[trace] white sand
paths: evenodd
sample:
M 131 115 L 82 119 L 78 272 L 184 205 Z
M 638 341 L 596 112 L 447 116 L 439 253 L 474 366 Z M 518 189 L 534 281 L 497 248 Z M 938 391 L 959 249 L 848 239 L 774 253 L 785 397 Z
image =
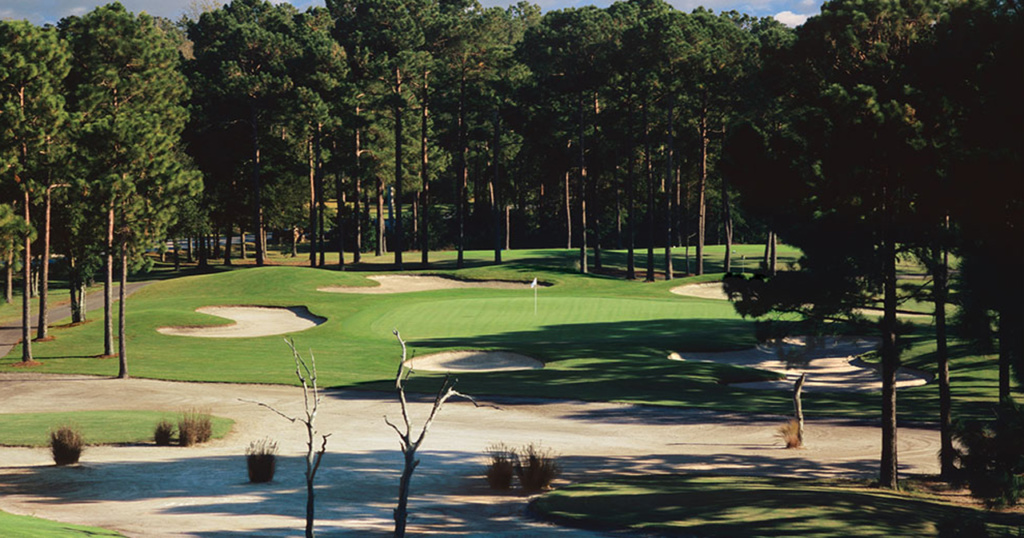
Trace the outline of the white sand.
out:
M 855 357 L 879 348 L 879 340 L 870 338 L 836 338 L 830 337 L 809 345 L 806 337 L 794 337 L 774 346 L 764 346 L 740 351 L 712 353 L 684 352 L 674 352 L 668 357 L 673 360 L 691 360 L 749 367 L 778 373 L 786 377 L 782 380 L 734 384 L 742 388 L 791 390 L 795 381 L 802 374 L 807 374 L 804 390 L 810 392 L 876 392 L 881 390 L 881 377 L 875 370 Z M 897 373 L 897 388 L 923 385 L 933 380 L 930 374 L 901 368 Z M 791 357 L 787 363 L 786 356 Z
M 363 287 L 341 286 L 321 287 L 318 291 L 334 293 L 383 294 L 416 292 L 446 289 L 469 288 L 514 289 L 530 289 L 530 283 L 499 281 L 465 281 L 437 276 L 421 275 L 374 275 L 366 278 L 379 282 L 380 286 Z
M 519 354 L 508 352 L 467 351 L 453 351 L 432 354 L 412 358 L 405 362 L 414 370 L 445 372 L 493 372 L 538 369 L 543 368 L 543 363 L 535 359 Z
M 223 439 L 193 448 L 142 446 L 88 447 L 79 467 L 54 467 L 46 449 L 0 447 L 0 511 L 110 528 L 135 538 L 228 537 L 252 536 L 269 537 L 300 536 L 304 518 L 305 429 L 243 399 L 265 402 L 293 415 L 302 413 L 302 389 L 282 386 L 188 383 L 29 374 L 0 374 L 0 410 L 9 413 L 105 409 L 148 409 L 174 411 L 197 405 L 237 421 L 233 432 Z M 501 442 L 517 447 L 536 442 L 560 455 L 565 477 L 558 484 L 625 475 L 709 471 L 737 474 L 809 477 L 869 477 L 877 475 L 881 433 L 876 425 L 810 418 L 806 425 L 806 450 L 785 450 L 774 434 L 784 417 L 598 403 L 503 399 L 494 401 L 501 409 L 452 400 L 439 414 L 418 454 L 422 462 L 413 475 L 409 533 L 416 536 L 561 537 L 597 537 L 609 534 L 568 529 L 536 521 L 525 514 L 527 498 L 517 493 L 491 493 L 483 477 L 486 447 Z M 393 394 L 328 391 L 316 421 L 320 431 L 333 434 L 317 478 L 317 531 L 325 536 L 386 537 L 393 533 L 392 515 L 402 464 L 396 433 L 384 424 L 383 415 L 400 422 L 400 409 Z M 899 436 L 900 473 L 937 474 L 938 431 L 901 426 Z M 243 451 L 250 441 L 271 435 L 281 446 L 275 481 L 261 486 L 247 483 Z M 429 410 L 429 398 L 415 399 L 410 412 L 413 424 L 420 424 Z
M 722 282 L 718 281 L 714 282 L 710 282 L 694 284 L 690 284 L 674 287 L 669 291 L 675 294 L 684 296 L 708 299 L 724 300 L 728 300 L 728 295 L 724 292 Z
M 198 308 L 198 312 L 232 320 L 236 323 L 228 325 L 196 327 L 161 327 L 157 329 L 159 333 L 171 335 L 210 338 L 247 338 L 285 334 L 303 331 L 324 323 L 326 319 L 313 315 L 304 307 L 213 306 Z

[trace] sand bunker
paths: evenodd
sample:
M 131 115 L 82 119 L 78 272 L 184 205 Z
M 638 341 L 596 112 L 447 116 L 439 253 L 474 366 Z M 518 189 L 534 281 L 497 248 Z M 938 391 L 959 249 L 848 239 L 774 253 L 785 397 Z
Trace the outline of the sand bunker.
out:
M 194 327 L 161 327 L 157 329 L 160 333 L 169 335 L 214 338 L 246 338 L 285 334 L 306 330 L 324 323 L 326 319 L 312 314 L 304 307 L 215 306 L 198 308 L 197 312 L 234 320 L 234 324 L 229 325 Z
M 508 352 L 464 351 L 452 351 L 432 354 L 413 358 L 406 362 L 413 370 L 447 372 L 494 372 L 539 369 L 543 368 L 543 363 L 535 359 L 526 356 Z
M 784 374 L 785 379 L 770 381 L 733 384 L 738 387 L 757 389 L 778 389 L 791 390 L 795 381 L 802 374 L 807 374 L 804 390 L 810 392 L 876 392 L 881 390 L 881 377 L 874 369 L 856 357 L 879 347 L 878 339 L 843 337 L 829 337 L 816 342 L 809 342 L 806 337 L 786 338 L 780 345 L 764 346 L 741 351 L 714 353 L 673 353 L 668 357 L 673 360 L 691 360 L 749 367 Z M 927 373 L 901 368 L 897 373 L 897 388 L 923 385 L 931 381 L 933 376 Z
M 530 283 L 501 281 L 464 281 L 440 276 L 418 275 L 377 275 L 366 277 L 379 283 L 379 286 L 365 287 L 341 286 L 321 287 L 319 291 L 337 293 L 379 294 L 402 293 L 461 288 L 521 289 L 530 289 Z
M 714 282 L 710 282 L 684 285 L 675 287 L 670 290 L 674 294 L 691 297 L 721 300 L 728 300 L 728 295 L 724 292 L 722 282 L 718 281 Z

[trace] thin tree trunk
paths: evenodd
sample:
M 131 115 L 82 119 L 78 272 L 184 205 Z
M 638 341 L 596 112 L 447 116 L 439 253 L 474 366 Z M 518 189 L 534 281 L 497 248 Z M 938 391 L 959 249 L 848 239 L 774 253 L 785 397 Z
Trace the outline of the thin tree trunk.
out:
M 5 302 L 10 305 L 13 301 L 13 290 L 14 268 L 15 261 L 14 258 L 14 247 L 13 240 L 7 253 L 6 268 L 6 277 L 5 298 Z
M 731 206 L 728 193 L 728 184 L 724 175 L 721 180 L 721 196 L 723 212 L 722 216 L 723 220 L 725 236 L 725 265 L 724 270 L 726 273 L 731 272 L 732 252 L 733 226 L 731 212 Z
M 317 196 L 313 144 L 312 136 L 306 141 L 307 159 L 307 167 L 309 186 L 309 206 L 307 230 L 310 245 L 309 254 L 309 261 L 310 267 L 316 267 L 317 239 Z
M 704 275 L 703 259 L 706 231 L 706 193 L 708 146 L 708 95 L 706 89 L 702 94 L 702 104 L 700 112 L 698 126 L 699 132 L 700 156 L 698 166 L 698 227 L 696 251 L 696 275 Z
M 565 205 L 566 225 L 567 231 L 566 236 L 567 244 L 566 248 L 572 250 L 572 228 L 570 182 L 570 173 L 568 169 L 566 169 L 564 179 L 564 195 Z
M 588 230 L 587 221 L 587 171 L 585 155 L 585 147 L 584 108 L 583 96 L 581 95 L 578 100 L 579 120 L 579 131 L 578 135 L 579 139 L 579 164 L 580 168 L 579 177 L 579 186 L 580 228 L 580 249 L 579 258 L 580 272 L 584 274 L 588 274 L 587 255 L 588 242 L 587 239 Z
M 467 164 L 468 148 L 466 127 L 466 75 L 464 70 L 460 79 L 457 125 L 459 142 L 457 164 L 457 179 L 459 191 L 457 203 L 458 221 L 457 269 L 464 269 L 465 229 L 466 214 L 468 207 L 468 168 Z
M 674 101 L 670 95 L 666 121 L 668 129 L 667 161 L 663 189 L 665 197 L 666 225 L 666 230 L 664 251 L 665 259 L 665 280 L 672 280 L 674 276 L 673 271 L 672 251 L 673 241 L 673 218 L 671 188 L 673 181 L 672 175 L 674 167 L 674 131 L 673 127 Z
M 354 168 L 353 177 L 355 198 L 353 215 L 355 220 L 354 227 L 355 241 L 353 253 L 353 263 L 358 263 L 361 261 L 362 239 L 363 230 L 362 225 L 363 220 L 361 208 L 361 204 L 363 197 L 361 182 L 362 173 L 360 160 L 361 146 L 360 132 L 358 126 L 354 129 Z M 356 111 L 357 119 L 361 109 L 357 106 Z
M 504 246 L 505 250 L 511 250 L 510 243 L 510 214 L 511 206 L 507 204 L 504 207 L 504 220 L 505 224 L 504 231 Z
M 403 171 L 402 154 L 404 145 L 402 140 L 403 132 L 402 103 L 402 84 L 401 71 L 396 66 L 395 73 L 396 82 L 394 106 L 393 110 L 395 123 L 394 127 L 395 139 L 395 192 L 394 201 L 395 213 L 393 245 L 395 255 L 394 262 L 397 270 L 403 271 L 403 259 L 404 241 L 402 219 Z
M 316 233 L 319 258 L 318 266 L 323 268 L 326 264 L 326 240 L 325 225 L 326 203 L 325 188 L 324 181 L 322 141 L 322 124 L 317 124 L 317 129 L 315 143 L 314 147 L 315 151 L 315 172 L 316 197 L 318 206 L 317 211 Z
M 769 273 L 771 276 L 775 276 L 777 272 L 777 248 L 778 236 L 772 231 L 771 238 L 771 249 L 770 258 Z
M 886 219 L 883 232 L 883 296 L 882 344 L 881 348 L 882 364 L 882 445 L 880 479 L 880 486 L 889 489 L 898 489 L 897 417 L 896 410 L 896 373 L 899 366 L 899 357 L 896 345 L 896 330 L 897 324 L 896 309 L 897 305 L 896 256 L 896 248 L 893 233 L 892 213 L 894 209 L 889 192 L 884 192 L 883 213 Z
M 634 115 L 633 102 L 630 100 L 627 124 L 627 169 L 626 190 L 628 215 L 627 228 L 628 243 L 627 258 L 627 279 L 632 280 L 636 279 L 635 268 L 635 237 L 636 205 L 635 201 L 636 195 L 635 178 Z
M 421 117 L 421 131 L 420 136 L 421 148 L 421 165 L 420 172 L 422 187 L 422 200 L 420 214 L 421 222 L 419 231 L 420 235 L 421 262 L 425 268 L 429 263 L 429 183 L 428 130 L 429 111 L 428 107 L 429 91 L 429 72 L 425 71 L 423 77 L 423 91 L 421 99 L 422 106 Z
M 179 242 L 181 241 L 177 238 L 173 238 L 174 271 L 176 272 L 180 271 L 180 247 Z M 243 240 L 244 242 L 244 235 Z
M 795 416 L 798 426 L 797 436 L 798 442 L 798 446 L 803 446 L 804 432 L 804 415 L 802 409 L 801 392 L 806 380 L 806 373 L 803 373 L 794 385 L 794 392 L 793 396 Z
M 384 205 L 385 187 L 383 177 L 377 175 L 376 220 L 376 247 L 375 252 L 376 256 L 382 256 L 386 251 L 386 247 L 385 243 L 386 237 L 385 232 Z
M 257 105 L 251 104 L 251 113 L 252 140 L 253 148 L 252 179 L 254 190 L 254 224 L 256 266 L 264 266 L 266 259 L 266 241 L 262 203 L 262 183 L 260 167 L 260 144 Z
M 499 208 L 498 207 L 498 201 L 495 190 L 500 183 L 501 141 L 500 137 L 501 123 L 498 107 L 496 106 L 494 111 L 493 128 L 493 160 L 494 174 L 489 186 L 491 210 L 492 232 L 494 244 L 494 262 L 498 264 L 502 263 L 502 256 L 501 251 L 502 243 L 502 239 Z
M 347 208 L 343 179 L 344 175 L 343 170 L 343 165 L 339 159 L 339 165 L 335 171 L 335 188 L 337 204 L 336 220 L 335 223 L 338 240 L 338 245 L 339 263 L 338 270 L 345 271 L 345 220 Z M 332 142 L 333 155 L 338 155 L 337 141 Z
M 115 214 L 112 200 L 108 210 L 108 221 L 105 260 L 104 303 L 104 356 L 110 357 L 114 355 L 113 340 L 113 289 L 114 235 Z M 205 258 L 201 252 L 200 266 L 205 266 Z
M 42 340 L 48 338 L 48 315 L 49 313 L 48 302 L 49 269 L 50 253 L 51 231 L 51 197 L 52 189 L 57 187 L 57 185 L 49 185 L 45 193 L 43 251 L 41 267 L 41 274 L 39 304 L 39 317 L 37 329 L 37 339 Z
M 29 363 L 33 361 L 31 345 L 31 236 L 28 231 L 31 226 L 30 192 L 25 184 L 24 201 L 24 217 L 26 226 L 23 249 L 24 261 L 23 272 L 24 276 L 22 306 L 22 363 Z
M 234 235 L 233 225 L 228 224 L 225 230 L 225 236 L 224 257 L 223 262 L 226 267 L 232 265 L 232 246 Z
M 119 311 L 118 333 L 119 345 L 118 343 L 119 368 L 118 379 L 125 379 L 129 378 L 126 348 L 126 296 L 128 265 L 128 248 L 127 241 L 123 239 L 121 242 L 121 270 L 119 292 L 119 303 L 118 307 Z
M 951 480 L 956 472 L 955 463 L 956 456 L 952 439 L 952 421 L 949 358 L 947 342 L 946 317 L 945 311 L 948 291 L 948 249 L 936 247 L 934 254 L 936 262 L 933 277 L 933 288 L 935 313 L 936 351 L 938 366 L 939 396 L 940 410 L 940 469 L 941 477 L 946 480 Z
M 647 185 L 648 197 L 647 201 L 648 233 L 646 281 L 651 282 L 655 281 L 654 256 L 655 226 L 654 203 L 654 190 L 655 192 L 652 163 L 652 152 L 650 136 L 650 128 L 648 118 L 648 104 L 645 96 L 642 106 L 642 113 L 644 144 L 644 156 L 645 178 Z

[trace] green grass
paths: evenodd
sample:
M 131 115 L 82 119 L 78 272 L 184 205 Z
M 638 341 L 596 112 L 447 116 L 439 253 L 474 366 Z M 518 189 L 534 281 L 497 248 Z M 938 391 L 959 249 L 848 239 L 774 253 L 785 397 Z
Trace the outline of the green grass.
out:
M 756 413 L 789 414 L 793 403 L 784 391 L 754 391 L 725 386 L 725 382 L 773 378 L 772 374 L 728 366 L 665 360 L 670 352 L 730 350 L 754 345 L 754 322 L 738 317 L 728 302 L 671 295 L 670 288 L 686 283 L 721 279 L 721 274 L 649 283 L 602 275 L 580 275 L 574 268 L 575 250 L 525 250 L 504 252 L 505 264 L 491 265 L 491 251 L 467 252 L 467 269 L 452 272 L 454 253 L 432 253 L 431 272 L 466 279 L 493 279 L 528 282 L 535 277 L 553 286 L 540 288 L 537 314 L 533 311 L 533 290 L 462 289 L 387 295 L 334 294 L 316 291 L 320 287 L 377 285 L 364 277 L 390 269 L 391 256 L 365 258 L 358 270 L 342 272 L 293 266 L 235 269 L 161 280 L 138 292 L 128 300 L 128 351 L 131 376 L 190 381 L 295 384 L 294 366 L 281 336 L 240 339 L 202 339 L 158 334 L 157 327 L 173 325 L 218 325 L 229 321 L 195 312 L 198 307 L 213 305 L 307 306 L 312 313 L 329 319 L 324 325 L 292 335 L 300 352 L 316 354 L 321 386 L 390 390 L 400 349 L 390 331 L 398 327 L 414 355 L 453 349 L 509 350 L 535 357 L 546 363 L 544 370 L 495 374 L 459 374 L 460 389 L 470 394 L 562 398 L 708 408 Z M 116 375 L 117 361 L 96 358 L 102 351 L 101 311 L 92 311 L 90 323 L 70 328 L 64 320 L 51 330 L 54 341 L 34 343 L 33 350 L 41 372 Z M 983 416 L 995 398 L 995 364 L 986 359 L 966 358 L 954 362 L 954 401 L 961 416 Z M 803 398 L 807 416 L 875 416 L 879 406 L 878 395 L 809 393 Z M 937 421 L 938 397 L 936 385 L 901 390 L 899 409 L 903 420 Z M 927 319 L 917 323 L 922 345 L 904 355 L 906 363 L 927 366 Z M 434 391 L 438 375 L 418 374 L 409 384 L 410 390 Z M 0 363 L 5 370 L 21 356 L 17 348 Z M 624 254 L 618 250 L 604 255 L 610 264 Z M 761 246 L 736 247 L 753 255 Z
M 49 445 L 49 432 L 59 426 L 69 424 L 79 428 L 87 445 L 127 444 L 152 442 L 155 425 L 164 418 L 175 424 L 180 414 L 156 411 L 76 411 L 72 412 L 7 414 L 0 414 L 0 445 L 41 447 Z M 213 416 L 213 438 L 222 438 L 231 430 L 234 420 Z
M 870 488 L 861 482 L 787 479 L 781 478 L 684 475 L 661 475 L 623 478 L 569 486 L 547 494 L 536 500 L 533 507 L 545 517 L 573 525 L 606 529 L 627 529 L 649 533 L 709 537 L 746 537 L 797 536 L 815 538 L 836 538 L 849 536 L 908 537 L 938 537 L 940 526 L 978 522 L 997 535 L 1015 535 L 1024 524 L 1024 515 L 995 513 L 973 508 L 948 504 L 930 495 L 901 493 Z
M 0 528 L 5 538 L 37 538 L 41 537 L 52 538 L 116 537 L 122 537 L 119 533 L 105 529 L 68 524 L 27 516 L 12 515 L 4 512 L 0 512 Z

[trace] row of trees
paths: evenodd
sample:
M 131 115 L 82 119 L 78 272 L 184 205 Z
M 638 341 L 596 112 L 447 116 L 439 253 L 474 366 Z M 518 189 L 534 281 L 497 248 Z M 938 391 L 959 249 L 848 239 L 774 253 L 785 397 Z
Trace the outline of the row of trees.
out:
M 588 271 L 588 250 L 600 269 L 602 247 L 611 243 L 629 250 L 628 276 L 634 277 L 636 240 L 648 248 L 647 279 L 654 279 L 653 248 L 697 243 L 696 272 L 701 273 L 711 191 L 722 196 L 716 223 L 729 243 L 734 235 L 731 193 L 717 182 L 717 149 L 726 125 L 759 107 L 755 77 L 763 49 L 776 47 L 792 33 L 772 19 L 758 19 L 732 12 L 718 15 L 702 10 L 687 15 L 660 1 L 619 2 L 607 9 L 589 7 L 546 13 L 525 2 L 507 9 L 484 9 L 474 1 L 329 1 L 326 8 L 297 13 L 290 5 L 254 0 L 238 0 L 185 23 L 190 50 L 185 66 L 194 87 L 190 148 L 206 178 L 204 231 L 229 238 L 248 229 L 256 238 L 256 264 L 265 262 L 265 229 L 305 231 L 311 240 L 310 264 L 325 265 L 325 250 L 337 251 L 343 268 L 349 251 L 356 262 L 364 248 L 393 252 L 398 269 L 408 248 L 418 248 L 424 265 L 432 248 L 456 248 L 462 265 L 464 248 L 494 248 L 496 262 L 509 246 L 579 246 L 581 270 Z M 764 231 L 753 224 L 742 228 L 744 240 Z M 397 216 L 386 222 L 389 206 Z M 671 265 L 662 270 L 671 279 Z
M 128 377 L 124 332 L 124 294 L 127 272 L 142 261 L 143 250 L 166 235 L 176 216 L 175 207 L 184 199 L 198 195 L 202 185 L 198 173 L 192 171 L 178 141 L 188 118 L 185 105 L 189 92 L 176 47 L 165 24 L 146 15 L 135 16 L 116 3 L 83 16 L 64 19 L 58 27 L 36 27 L 25 21 L 0 21 L 0 163 L 4 244 L 10 285 L 15 253 L 20 250 L 23 275 L 23 361 L 31 362 L 31 303 L 34 263 L 38 263 L 39 301 L 38 338 L 46 338 L 51 237 L 58 236 L 70 283 L 75 322 L 84 320 L 84 288 L 101 266 L 105 269 L 105 355 L 113 355 L 113 287 L 115 255 L 121 268 L 120 376 Z M 41 255 L 33 256 L 34 238 L 41 245 Z M 51 222 L 52 206 L 60 216 Z M 7 217 L 16 213 L 21 217 L 16 221 Z
M 1021 157 L 1024 146 L 1024 109 L 1012 88 L 1021 83 L 1024 25 L 1018 4 L 999 0 L 972 0 L 963 2 L 834 0 L 796 32 L 796 41 L 773 58 L 762 72 L 774 114 L 751 119 L 731 131 L 726 146 L 726 176 L 742 190 L 745 208 L 803 251 L 802 270 L 752 282 L 732 281 L 731 292 L 741 313 L 801 312 L 808 320 L 855 316 L 857 309 L 882 296 L 883 441 L 881 483 L 895 489 L 898 477 L 895 375 L 900 364 L 898 338 L 904 329 L 897 319 L 898 304 L 928 288 L 934 305 L 942 432 L 941 466 L 944 477 L 953 477 L 954 459 L 946 311 L 950 298 L 950 253 L 962 260 L 955 289 L 962 334 L 992 350 L 998 339 L 1000 401 L 1011 407 L 1011 365 L 1024 377 L 1024 286 L 1019 270 L 1024 261 L 1024 183 Z M 897 281 L 897 262 L 910 258 L 927 268 L 930 284 Z

